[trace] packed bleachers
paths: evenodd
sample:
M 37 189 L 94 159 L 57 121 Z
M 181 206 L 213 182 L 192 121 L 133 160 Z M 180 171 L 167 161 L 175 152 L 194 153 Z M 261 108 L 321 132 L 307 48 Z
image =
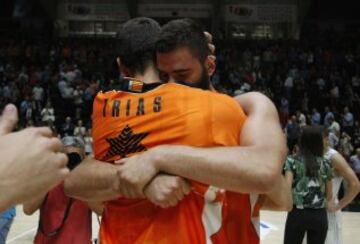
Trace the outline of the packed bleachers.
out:
M 217 89 L 230 95 L 235 95 L 254 90 L 263 92 L 273 100 L 279 111 L 281 122 L 285 130 L 294 122 L 301 126 L 308 124 L 324 124 L 333 130 L 335 146 L 348 158 L 356 148 L 360 146 L 360 132 L 358 121 L 360 113 L 360 47 L 354 36 L 338 34 L 331 32 L 318 32 L 315 36 L 314 30 L 307 33 L 299 40 L 280 40 L 216 41 L 217 71 L 211 79 Z M 72 134 L 79 123 L 86 128 L 86 134 L 89 134 L 92 100 L 100 87 L 107 86 L 119 81 L 119 75 L 115 64 L 114 39 L 94 39 L 78 38 L 47 40 L 15 39 L 0 39 L 0 107 L 9 102 L 15 103 L 19 108 L 21 120 L 20 127 L 49 124 L 59 135 Z M 289 118 L 296 117 L 294 121 Z

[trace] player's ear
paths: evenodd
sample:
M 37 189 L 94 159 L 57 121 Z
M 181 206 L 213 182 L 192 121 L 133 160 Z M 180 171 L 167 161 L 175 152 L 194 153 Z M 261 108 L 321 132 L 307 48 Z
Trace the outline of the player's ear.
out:
M 208 76 L 210 77 L 215 73 L 216 67 L 216 62 L 214 56 L 210 55 L 208 55 L 205 60 L 205 65 Z
M 116 59 L 119 71 L 124 77 L 132 77 L 132 75 L 129 69 L 122 64 L 121 61 L 120 57 L 119 57 Z

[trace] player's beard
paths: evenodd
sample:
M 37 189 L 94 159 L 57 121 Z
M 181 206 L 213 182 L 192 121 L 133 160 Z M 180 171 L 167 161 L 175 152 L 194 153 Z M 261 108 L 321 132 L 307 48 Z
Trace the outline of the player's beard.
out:
M 196 81 L 186 82 L 179 82 L 181 83 L 188 86 L 196 88 L 198 88 L 206 90 L 210 90 L 210 77 L 208 75 L 204 66 L 202 66 L 202 73 L 200 79 Z

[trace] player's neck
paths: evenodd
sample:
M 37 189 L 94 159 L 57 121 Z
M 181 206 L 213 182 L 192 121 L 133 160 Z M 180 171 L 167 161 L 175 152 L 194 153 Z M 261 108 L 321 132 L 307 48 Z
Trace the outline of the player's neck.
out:
M 133 78 L 140 80 L 147 84 L 157 83 L 160 81 L 159 76 L 157 71 L 153 65 L 150 65 L 145 71 L 143 74 L 135 74 Z

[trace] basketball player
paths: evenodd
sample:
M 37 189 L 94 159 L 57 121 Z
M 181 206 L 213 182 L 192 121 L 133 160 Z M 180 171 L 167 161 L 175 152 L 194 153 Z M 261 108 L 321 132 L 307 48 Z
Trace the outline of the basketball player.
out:
M 0 212 L 1 212 L 12 206 L 25 202 L 31 197 L 40 195 L 47 191 L 54 186 L 68 175 L 69 171 L 66 167 L 67 161 L 66 155 L 60 152 L 62 146 L 60 140 L 53 138 L 50 129 L 44 128 L 30 128 L 17 132 L 10 133 L 16 125 L 18 120 L 17 108 L 13 105 L 7 105 L 5 108 L 0 120 L 0 155 L 1 159 L 0 168 Z
M 144 150 L 146 146 L 152 147 L 160 143 L 169 143 L 198 146 L 238 145 L 241 126 L 245 118 L 238 105 L 234 106 L 233 100 L 222 95 L 171 83 L 163 85 L 153 84 L 156 88 L 144 93 L 136 94 L 112 91 L 99 94 L 94 104 L 93 126 L 95 146 L 95 158 L 105 160 L 115 160 L 119 154 L 123 156 Z M 256 196 L 250 199 L 248 195 L 231 193 L 224 195 L 222 191 L 215 187 L 208 187 L 191 180 L 194 191 L 175 207 L 168 210 L 156 209 L 146 201 L 122 199 L 108 203 L 105 210 L 101 231 L 101 240 L 105 243 L 121 242 L 126 243 L 142 243 L 146 241 L 152 241 L 156 243 L 193 243 L 241 241 L 245 243 L 259 243 L 258 237 L 251 223 L 252 210 L 258 211 L 259 205 L 255 206 Z M 105 198 L 117 198 L 120 191 L 123 195 L 134 197 L 127 191 L 131 186 L 125 181 L 110 180 L 122 178 L 131 163 L 127 162 L 122 165 L 88 163 L 74 170 L 74 174 L 67 182 L 68 193 L 89 199 L 93 195 Z M 152 22 L 148 23 L 143 18 L 138 24 L 142 29 L 126 30 L 126 25 L 123 33 L 131 33 L 127 41 L 129 48 L 122 48 L 131 54 L 138 53 L 138 56 L 120 54 L 120 57 L 133 57 L 134 60 L 122 59 L 121 68 L 122 72 L 143 80 L 156 83 L 158 79 L 151 64 L 152 54 L 146 59 L 146 49 L 141 50 L 142 46 L 136 43 L 138 37 L 148 40 L 157 34 L 149 33 L 154 26 Z M 224 188 L 239 191 L 241 182 L 241 166 L 237 165 L 241 158 L 229 157 L 228 162 L 217 163 L 208 172 L 214 176 L 201 181 Z M 136 170 L 139 176 L 156 174 L 156 170 L 139 166 Z M 240 211 L 233 203 L 223 207 L 224 196 L 242 207 Z M 82 186 L 93 188 L 86 193 L 76 193 Z M 138 92 L 149 86 L 138 82 L 131 82 L 139 84 Z M 207 165 L 201 162 L 199 171 L 207 170 Z M 131 23 L 138 20 L 128 21 L 128 28 L 133 27 Z M 262 185 L 258 183 L 254 188 L 261 189 Z M 233 229 L 241 226 L 240 233 Z M 135 221 L 129 230 L 129 222 Z M 134 52 L 133 48 L 137 48 L 142 51 Z M 248 152 L 256 153 L 253 147 Z M 180 192 L 179 198 L 183 197 L 184 192 Z M 211 115 L 207 114 L 210 106 Z M 226 222 L 222 222 L 226 214 Z M 243 155 L 244 164 L 247 161 Z M 151 121 L 150 125 L 145 121 Z M 121 132 L 119 135 L 113 132 Z M 216 166 L 220 170 L 214 170 Z

